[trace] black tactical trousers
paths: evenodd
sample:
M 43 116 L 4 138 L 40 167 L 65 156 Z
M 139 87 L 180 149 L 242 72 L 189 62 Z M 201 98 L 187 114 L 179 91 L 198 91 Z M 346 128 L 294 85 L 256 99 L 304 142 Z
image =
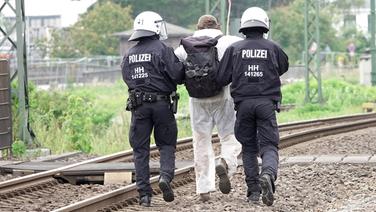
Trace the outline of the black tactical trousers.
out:
M 242 145 L 242 150 L 243 164 L 246 177 L 246 182 L 248 187 L 248 191 L 260 191 L 259 182 L 259 168 L 257 158 L 260 154 L 262 161 L 262 167 L 261 174 L 266 173 L 272 175 L 276 180 L 279 160 L 278 151 L 279 135 L 275 112 L 276 106 L 272 100 L 266 99 L 247 99 L 237 104 L 237 108 L 235 128 L 235 135 L 237 139 Z
M 150 177 L 149 167 L 150 145 L 150 136 L 154 126 L 154 134 L 155 142 L 159 149 L 160 155 L 160 175 L 170 181 L 173 179 L 175 166 L 175 153 L 177 138 L 177 128 L 176 121 L 167 101 L 159 101 L 152 103 L 144 103 L 135 110 L 132 111 L 132 115 L 129 136 L 131 146 L 134 152 L 134 160 L 136 172 L 136 182 L 140 196 L 149 195 L 151 196 L 152 192 L 149 179 Z

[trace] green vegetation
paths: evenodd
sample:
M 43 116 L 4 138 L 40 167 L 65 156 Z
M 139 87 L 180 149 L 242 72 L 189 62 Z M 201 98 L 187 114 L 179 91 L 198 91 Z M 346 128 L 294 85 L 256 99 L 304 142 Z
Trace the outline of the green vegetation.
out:
M 141 12 L 147 10 L 152 10 L 158 13 L 163 17 L 170 23 L 180 25 L 184 27 L 188 27 L 196 24 L 199 17 L 205 13 L 205 0 L 160 0 L 156 1 L 144 0 L 113 0 L 111 1 L 122 6 L 132 6 L 133 12 L 133 16 L 135 16 Z M 256 5 L 265 9 L 268 9 L 268 6 L 273 7 L 282 5 L 287 4 L 293 0 L 275 0 L 271 1 L 263 0 L 232 0 L 232 6 L 233 10 L 232 11 L 234 18 L 240 18 L 241 13 L 247 8 L 251 6 L 256 6 Z M 211 0 L 210 3 L 210 10 L 216 5 L 218 5 L 216 1 Z M 219 7 L 212 12 L 216 15 L 219 19 L 220 14 Z M 98 0 L 99 3 L 109 1 L 107 0 Z
M 52 35 L 52 40 L 47 44 L 47 40 L 41 40 L 37 42 L 39 49 L 47 56 L 47 49 L 51 47 L 51 53 L 50 57 L 80 57 L 98 55 L 118 55 L 119 39 L 112 34 L 131 29 L 133 18 L 142 11 L 148 10 L 152 10 L 159 13 L 166 21 L 177 25 L 194 29 L 198 18 L 205 13 L 205 1 L 199 0 L 160 0 L 156 1 L 144 0 L 99 0 L 84 14 L 78 22 L 71 27 L 56 31 Z M 251 6 L 256 6 L 266 9 L 272 22 L 271 27 L 271 32 L 272 38 L 284 48 L 289 56 L 291 64 L 302 63 L 302 53 L 304 49 L 304 0 L 275 0 L 271 1 L 259 0 L 232 0 L 231 22 L 240 18 L 244 10 Z M 334 23 L 339 23 L 352 15 L 348 13 L 348 8 L 358 8 L 364 5 L 365 0 L 335 0 L 333 1 L 323 1 L 320 5 L 320 46 L 322 51 L 341 52 L 346 52 L 346 47 L 352 42 L 356 47 L 356 51 L 360 53 L 364 51 L 369 45 L 369 36 L 358 30 L 355 24 L 345 24 L 339 30 L 334 28 Z M 221 15 L 217 1 L 210 1 L 213 15 L 220 19 Z M 338 55 L 338 59 L 346 61 L 350 59 L 346 56 Z M 183 7 L 185 12 L 181 12 Z
M 127 94 L 127 89 L 124 83 L 120 81 L 110 86 L 106 85 L 81 87 L 74 87 L 64 90 L 45 91 L 36 89 L 32 84 L 29 86 L 30 104 L 30 120 L 32 128 L 37 136 L 33 147 L 38 146 L 42 146 L 50 149 L 55 153 L 60 153 L 68 151 L 78 150 L 100 154 L 107 154 L 122 150 L 129 149 L 128 134 L 130 123 L 130 112 L 124 111 Z M 179 112 L 188 113 L 188 95 L 183 86 L 179 86 L 179 92 L 181 95 L 181 102 L 179 105 Z M 183 119 L 178 121 L 179 125 L 179 137 L 186 137 L 190 136 L 190 126 L 189 119 Z M 23 154 L 22 147 L 26 147 L 22 141 L 18 141 L 13 144 L 15 154 Z M 13 103 L 14 125 L 17 126 L 17 102 L 18 100 L 14 94 L 12 98 Z M 16 84 L 13 84 L 13 89 L 16 90 Z
M 335 52 L 346 52 L 346 48 L 349 43 L 353 42 L 357 48 L 356 52 L 363 52 L 370 45 L 369 41 L 364 34 L 357 29 L 355 25 L 345 25 L 339 30 L 334 29 L 333 24 L 334 23 L 339 21 L 347 10 L 350 6 L 357 7 L 363 4 L 363 0 L 352 1 L 348 0 L 340 0 L 330 3 L 322 4 L 320 8 L 320 35 L 321 51 L 327 48 Z M 304 0 L 294 0 L 288 6 L 277 7 L 273 8 L 269 13 L 270 18 L 272 22 L 271 27 L 272 38 L 280 44 L 289 56 L 290 64 L 303 63 L 302 58 L 302 53 L 304 49 Z
M 296 104 L 296 109 L 286 112 L 281 113 L 277 116 L 280 123 L 302 120 L 312 119 L 333 116 L 356 113 L 361 113 L 362 109 L 361 107 L 362 103 L 376 100 L 376 87 L 368 87 L 350 83 L 342 80 L 331 79 L 323 81 L 323 91 L 325 102 L 323 105 L 315 104 L 310 104 L 304 105 L 305 86 L 304 82 L 300 82 L 284 86 L 282 89 L 283 97 L 283 104 Z
M 19 140 L 15 140 L 17 141 L 13 142 L 12 146 L 12 150 L 13 156 L 18 158 L 25 154 L 27 148 L 25 144 L 23 144 L 25 143 Z
M 127 95 L 127 89 L 123 82 L 119 82 L 111 86 L 107 85 L 71 88 L 63 91 L 37 91 L 32 85 L 30 91 L 30 105 L 31 125 L 37 137 L 37 145 L 50 149 L 54 154 L 68 151 L 79 150 L 101 155 L 108 154 L 130 148 L 128 137 L 130 122 L 130 113 L 123 110 Z M 341 80 L 330 79 L 323 82 L 325 101 L 324 105 L 312 104 L 304 105 L 304 82 L 299 82 L 283 86 L 283 104 L 295 104 L 296 108 L 289 111 L 278 113 L 278 119 L 279 123 L 320 118 L 362 112 L 361 106 L 363 102 L 376 101 L 376 88 L 361 86 Z M 189 112 L 188 95 L 183 85 L 179 87 L 180 98 L 177 124 L 179 129 L 178 138 L 191 137 L 190 121 L 188 117 Z M 13 151 L 17 154 L 23 154 L 25 146 L 20 140 L 13 144 Z M 14 106 L 18 104 L 13 96 Z

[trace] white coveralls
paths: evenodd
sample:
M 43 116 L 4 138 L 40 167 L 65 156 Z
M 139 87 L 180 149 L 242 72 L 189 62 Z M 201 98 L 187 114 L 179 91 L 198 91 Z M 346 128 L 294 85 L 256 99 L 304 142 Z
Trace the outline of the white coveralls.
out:
M 213 149 L 211 140 L 213 127 L 216 125 L 221 145 L 221 153 L 220 157 L 224 159 L 228 166 L 228 176 L 231 177 L 236 171 L 238 163 L 237 158 L 241 151 L 241 145 L 236 139 L 234 135 L 235 112 L 233 100 L 230 95 L 229 86 L 226 86 L 221 93 L 215 96 L 207 98 L 196 98 L 190 97 L 189 101 L 190 109 L 190 116 L 193 138 L 194 158 L 196 181 L 196 190 L 197 194 L 206 193 L 215 191 L 215 154 Z M 243 39 L 233 36 L 222 36 L 217 43 L 218 58 L 221 59 L 227 47 L 233 43 Z M 206 36 L 215 38 L 223 33 L 217 29 L 203 29 L 194 32 L 193 37 Z M 188 58 L 183 46 L 179 46 L 175 51 L 176 56 L 182 61 Z

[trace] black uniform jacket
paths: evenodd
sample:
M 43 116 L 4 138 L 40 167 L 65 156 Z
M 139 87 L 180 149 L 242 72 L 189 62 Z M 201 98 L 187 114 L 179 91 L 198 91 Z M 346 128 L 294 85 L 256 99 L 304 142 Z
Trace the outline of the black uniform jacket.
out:
M 138 89 L 145 92 L 151 92 L 169 95 L 172 91 L 176 91 L 176 84 L 182 84 L 185 74 L 183 65 L 175 55 L 172 48 L 168 47 L 155 36 L 140 39 L 140 41 L 133 47 L 129 51 L 123 58 L 122 67 L 122 71 L 123 79 L 128 86 L 129 90 Z
M 231 94 L 234 99 L 235 103 L 237 103 L 245 99 L 256 98 L 267 98 L 276 101 L 281 101 L 281 85 L 280 76 L 286 72 L 289 66 L 288 57 L 280 47 L 275 43 L 269 40 L 263 38 L 261 33 L 248 36 L 245 40 L 239 41 L 228 47 L 220 63 L 220 67 L 216 78 L 219 84 L 224 86 L 232 82 L 231 87 Z

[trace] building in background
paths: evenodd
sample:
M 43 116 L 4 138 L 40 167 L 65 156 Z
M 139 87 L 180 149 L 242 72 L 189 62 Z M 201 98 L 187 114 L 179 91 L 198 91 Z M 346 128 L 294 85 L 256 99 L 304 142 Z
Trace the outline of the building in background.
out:
M 26 31 L 25 29 L 26 37 L 26 41 L 28 57 L 29 60 L 42 59 L 46 56 L 46 51 L 38 47 L 38 42 L 48 42 L 51 38 L 51 34 L 53 30 L 62 28 L 61 19 L 61 15 L 47 15 L 43 16 L 25 16 Z M 5 17 L 4 19 L 7 26 L 13 26 L 16 21 L 16 17 Z M 14 31 L 11 36 L 15 41 L 16 32 Z
M 350 28 L 352 27 L 356 27 L 357 29 L 358 30 L 364 32 L 362 33 L 367 33 L 368 31 L 368 18 L 370 14 L 370 1 L 366 0 L 368 1 L 364 1 L 364 3 L 362 6 L 356 7 L 355 6 L 343 11 L 342 17 L 340 22 L 334 26 L 337 30 L 341 28 L 342 27 Z

